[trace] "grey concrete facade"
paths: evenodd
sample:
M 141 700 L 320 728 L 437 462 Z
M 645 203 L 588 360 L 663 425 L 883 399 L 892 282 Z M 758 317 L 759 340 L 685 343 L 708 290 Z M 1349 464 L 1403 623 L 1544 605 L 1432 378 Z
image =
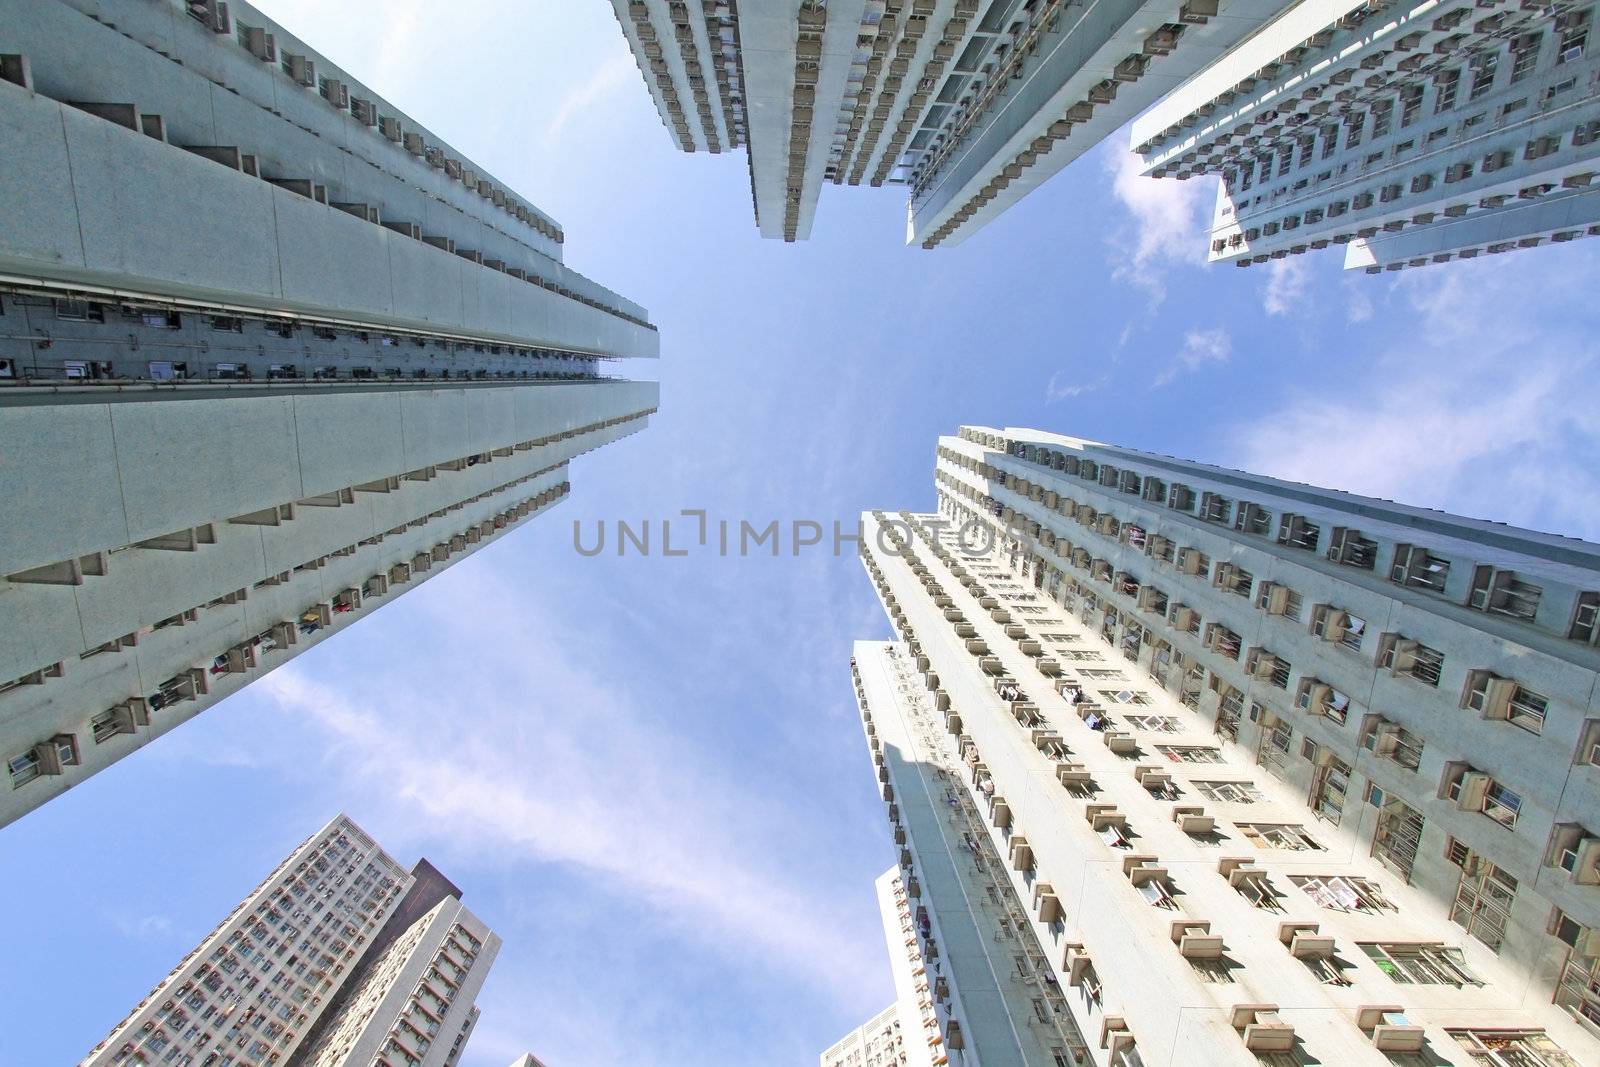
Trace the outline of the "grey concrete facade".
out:
M 0 497 L 0 749 L 9 777 L 0 788 L 0 826 L 20 816 L 565 497 L 573 458 L 641 429 L 657 404 L 658 386 L 601 374 L 602 361 L 658 356 L 658 337 L 644 310 L 562 265 L 563 234 L 555 222 L 247 4 L 124 0 L 0 0 L 0 112 L 11 134 L 0 196 L 16 206 L 0 224 Z
M 274 1063 L 368 1063 L 385 1067 L 452 1067 L 478 1014 L 473 1001 L 498 951 L 500 940 L 463 906 L 453 889 L 442 896 L 394 861 L 349 817 L 340 815 L 298 847 L 81 1062 L 82 1067 L 168 1063 L 255 1065 Z M 416 918 L 411 902 L 420 889 L 433 902 Z M 318 1031 L 323 1036 L 314 1049 L 301 1046 Z
M 1600 913 L 1600 716 L 1596 715 L 1595 611 L 1600 598 L 1600 548 L 1566 539 L 1034 431 L 968 427 L 938 445 L 939 514 L 868 515 L 863 556 L 903 644 L 856 651 L 857 691 L 906 876 L 929 884 L 958 856 L 972 879 L 1001 869 L 1043 960 L 1068 991 L 1067 1005 L 1095 1063 L 1407 1062 L 1574 1065 L 1600 1056 Z M 911 818 L 920 793 L 978 808 L 983 825 L 952 852 L 952 833 Z M 878 674 L 908 662 L 919 695 L 861 693 L 867 652 Z M 928 719 L 908 770 L 905 717 Z
M 744 121 L 758 226 L 765 237 L 807 238 L 823 183 L 909 186 L 907 240 L 926 248 L 959 243 L 1192 74 L 1219 57 L 1285 8 L 1283 0 L 1234 0 L 1219 16 L 1216 0 L 1084 6 L 1056 0 L 842 0 L 781 6 L 713 0 L 611 0 L 663 119 L 686 150 L 719 149 L 713 109 L 701 108 L 701 127 L 693 127 L 683 97 L 706 84 L 683 66 L 704 47 L 743 87 L 732 99 Z
M 1336 244 L 1346 246 L 1346 265 L 1377 273 L 1600 234 L 1594 179 L 1600 157 L 1600 61 L 1590 39 L 1595 5 L 1568 0 L 1538 5 L 1513 2 L 1311 2 L 1307 0 L 1163 100 L 1135 124 L 1132 138 L 1149 174 L 1185 178 L 1208 173 L 1223 179 L 1209 243 L 1211 259 L 1245 266 Z

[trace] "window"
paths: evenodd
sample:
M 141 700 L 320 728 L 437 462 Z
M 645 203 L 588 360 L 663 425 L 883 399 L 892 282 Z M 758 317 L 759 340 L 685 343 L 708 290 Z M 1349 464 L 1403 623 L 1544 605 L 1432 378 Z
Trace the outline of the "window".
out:
M 1225 525 L 1229 523 L 1232 504 L 1230 500 L 1216 493 L 1208 491 L 1202 494 L 1198 517 L 1203 521 Z
M 60 775 L 66 766 L 77 765 L 79 761 L 76 738 L 69 734 L 59 734 L 49 740 L 34 746 L 26 752 L 18 754 L 8 760 L 8 769 L 12 787 L 16 788 L 42 776 Z
M 1278 615 L 1297 621 L 1301 615 L 1303 604 L 1301 596 L 1288 586 L 1273 582 L 1262 582 L 1259 587 L 1255 605 L 1270 614 Z
M 1265 536 L 1271 531 L 1271 513 L 1261 505 L 1248 501 L 1240 501 L 1237 505 L 1234 524 L 1234 529 L 1251 534 Z
M 1468 968 L 1460 950 L 1437 943 L 1360 943 L 1360 948 L 1376 966 L 1398 984 L 1465 986 L 1479 986 L 1483 984 Z
M 1424 91 L 1424 87 L 1420 85 L 1409 85 L 1402 88 L 1401 93 L 1402 110 L 1400 124 L 1402 128 L 1410 126 L 1420 114 Z M 1396 149 L 1397 155 L 1410 147 L 1409 141 L 1405 147 Z
M 1219 749 L 1213 747 L 1172 745 L 1157 745 L 1157 750 L 1174 762 L 1201 764 L 1216 764 L 1222 762 L 1222 757 Z
M 1584 10 L 1566 12 L 1557 19 L 1556 27 L 1560 35 L 1556 63 L 1562 64 L 1576 61 L 1581 58 L 1584 52 L 1592 12 Z
M 1348 131 L 1346 149 L 1357 147 L 1361 143 L 1366 116 L 1365 112 L 1359 112 L 1350 116 L 1347 120 L 1347 127 Z
M 1333 530 L 1331 543 L 1327 557 L 1334 562 L 1371 571 L 1376 563 L 1377 544 L 1361 535 L 1360 531 L 1352 528 L 1337 527 Z
M 1425 820 L 1420 813 L 1397 799 L 1383 797 L 1380 791 L 1376 796 L 1375 801 L 1379 807 L 1379 816 L 1374 835 L 1372 855 L 1409 882 L 1419 847 Z
M 1552 919 L 1553 932 L 1558 939 L 1571 946 L 1556 993 L 1555 1002 L 1566 1008 L 1577 1017 L 1593 1024 L 1600 1024 L 1600 954 L 1594 950 L 1600 945 L 1600 931 L 1585 927 L 1557 910 Z
M 1469 96 L 1469 100 L 1477 100 L 1491 90 L 1496 74 L 1499 57 L 1498 51 L 1480 52 L 1471 59 L 1470 68 L 1472 77 Z
M 1291 664 L 1264 648 L 1257 647 L 1252 649 L 1246 659 L 1246 670 L 1255 677 L 1277 688 L 1287 690 L 1291 672 Z
M 1364 726 L 1360 742 L 1363 747 L 1382 757 L 1411 770 L 1416 770 L 1420 765 L 1420 759 L 1425 743 L 1398 725 L 1376 716 L 1370 716 Z
M 1464 927 L 1470 935 L 1497 952 L 1502 944 L 1518 885 L 1516 878 L 1469 851 L 1463 865 L 1462 877 L 1450 916 L 1451 920 Z
M 1522 80 L 1533 71 L 1538 59 L 1543 37 L 1542 31 L 1520 35 L 1513 39 L 1512 47 L 1513 64 L 1509 83 L 1514 84 Z
M 1498 571 L 1488 565 L 1475 568 L 1467 606 L 1476 610 L 1503 615 L 1526 621 L 1534 620 L 1542 595 L 1541 587 L 1521 581 L 1513 571 Z
M 1213 650 L 1229 659 L 1236 660 L 1241 650 L 1241 640 L 1238 635 L 1229 629 L 1216 623 L 1207 624 L 1204 643 Z
M 1240 832 L 1259 849 L 1281 849 L 1293 851 L 1324 850 L 1301 826 L 1292 824 L 1248 823 L 1235 823 Z
M 1393 114 L 1393 101 L 1381 101 L 1372 106 L 1373 123 L 1372 136 L 1376 139 L 1387 134 L 1390 130 Z
M 1547 710 L 1547 701 L 1545 697 L 1510 680 L 1499 677 L 1486 670 L 1475 670 L 1469 673 L 1462 706 L 1478 712 L 1484 719 L 1503 720 L 1536 734 L 1541 733 Z
M 104 322 L 104 308 L 100 305 L 77 299 L 59 298 L 54 300 L 55 315 L 58 320 Z
M 1350 651 L 1359 652 L 1366 630 L 1365 620 L 1333 605 L 1318 605 L 1313 611 L 1311 627 L 1312 634 L 1332 643 L 1336 643 Z
M 1450 70 L 1437 76 L 1435 80 L 1437 91 L 1434 108 L 1434 114 L 1440 114 L 1451 109 L 1455 106 L 1461 74 L 1459 70 Z
M 1314 678 L 1302 678 L 1297 690 L 1296 706 L 1310 714 L 1326 717 L 1341 724 L 1347 720 L 1351 704 L 1348 695 L 1329 684 Z
M 154 311 L 146 310 L 137 313 L 137 317 L 143 326 L 152 328 L 176 330 L 181 328 L 181 316 L 175 311 Z
M 1351 767 L 1331 755 L 1331 750 L 1324 750 L 1310 755 L 1318 764 L 1312 783 L 1309 803 L 1318 816 L 1326 819 L 1336 825 L 1340 822 L 1350 786 Z
M 1446 1031 L 1458 1044 L 1468 1051 L 1474 1062 L 1485 1067 L 1578 1067 L 1577 1061 L 1552 1041 L 1540 1030 L 1452 1030 Z
M 1392 675 L 1408 677 L 1430 686 L 1437 686 L 1442 672 L 1443 653 L 1396 633 L 1384 634 L 1380 640 L 1378 655 L 1378 666 L 1389 670 Z
M 1600 592 L 1588 591 L 1579 594 L 1576 601 L 1572 621 L 1568 631 L 1568 639 L 1595 644 L 1600 633 Z
M 1322 908 L 1345 912 L 1359 912 L 1371 914 L 1398 910 L 1387 899 L 1378 883 L 1365 878 L 1342 875 L 1290 875 L 1290 880 Z
M 1179 720 L 1173 716 L 1153 715 L 1129 715 L 1124 718 L 1132 726 L 1137 729 L 1155 732 L 1170 733 L 1175 733 L 1179 731 Z
M 1191 783 L 1196 790 L 1207 799 L 1216 802 L 1246 804 L 1254 803 L 1263 799 L 1262 794 L 1251 782 L 1202 781 L 1196 780 Z
M 1432 556 L 1427 549 L 1417 545 L 1402 544 L 1396 546 L 1395 558 L 1390 573 L 1390 581 L 1406 587 L 1424 589 L 1437 593 L 1444 593 L 1450 567 L 1450 561 Z

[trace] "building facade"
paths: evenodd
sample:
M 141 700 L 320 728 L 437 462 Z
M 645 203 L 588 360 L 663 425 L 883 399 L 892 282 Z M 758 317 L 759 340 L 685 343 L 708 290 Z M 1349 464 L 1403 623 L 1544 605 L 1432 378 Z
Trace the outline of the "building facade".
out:
M 1221 185 L 1210 237 L 1210 259 L 1245 266 L 1335 244 L 1345 246 L 1345 265 L 1376 273 L 1600 235 L 1600 198 L 1593 183 L 1600 155 L 1600 63 L 1590 43 L 1595 4 L 1570 0 L 1548 3 L 1375 0 L 1323 3 L 1306 0 L 1162 100 L 1134 125 L 1132 139 L 1149 175 L 1220 176 Z
M 938 1018 L 933 992 L 943 965 L 935 959 L 930 968 L 919 947 L 918 925 L 931 922 L 925 907 L 914 911 L 898 868 L 890 868 L 874 882 L 897 997 L 892 1004 L 830 1047 L 821 1055 L 821 1067 L 928 1067 L 949 1062 L 942 1047 L 944 1033 Z
M 160 1064 L 219 1067 L 273 1064 L 453 1067 L 479 1014 L 474 1001 L 501 941 L 461 904 L 458 891 L 424 860 L 408 873 L 343 814 L 302 844 L 153 990 L 82 1062 L 82 1066 Z
M 908 186 L 907 241 L 928 248 L 960 242 L 1287 6 L 1282 0 L 1233 0 L 1218 19 L 1218 0 L 1075 6 L 1064 0 L 837 0 L 777 5 L 725 0 L 611 0 L 662 119 L 685 151 L 746 147 L 757 225 L 763 236 L 791 241 L 808 238 L 822 185 L 897 184 Z
M 497 180 L 245 3 L 127 0 L 0 0 L 0 106 L 10 134 L 0 197 L 13 206 L 0 223 L 0 493 L 9 504 L 0 519 L 0 743 L 9 778 L 0 788 L 3 826 L 565 497 L 573 458 L 642 429 L 657 403 L 657 386 L 604 373 L 611 361 L 658 356 L 658 338 L 643 309 L 563 266 L 561 228 Z
M 968 427 L 938 443 L 938 512 L 867 515 L 862 555 L 899 635 L 895 643 L 856 646 L 857 695 L 910 897 L 930 913 L 918 937 L 948 962 L 939 1013 L 952 1063 L 1041 1063 L 1383 1063 L 1574 1067 L 1600 1058 L 1600 714 L 1596 686 L 1600 548 L 1583 542 L 1036 431 Z M 962 968 L 959 930 L 985 921 L 1001 932 L 970 940 L 988 960 Z M 967 1005 L 970 978 L 1006 1010 L 984 1016 Z M 1036 1059 L 1012 1045 L 1028 1034 L 1048 1046 Z

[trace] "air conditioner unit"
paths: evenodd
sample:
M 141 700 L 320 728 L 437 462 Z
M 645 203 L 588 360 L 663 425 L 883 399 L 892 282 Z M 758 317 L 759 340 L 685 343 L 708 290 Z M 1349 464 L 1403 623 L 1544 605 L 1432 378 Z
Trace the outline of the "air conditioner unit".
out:
M 1450 797 L 1456 802 L 1458 809 L 1466 811 L 1481 811 L 1484 805 L 1489 787 L 1493 781 L 1491 776 L 1483 772 L 1468 770 L 1450 788 Z
M 1251 672 L 1255 677 L 1263 679 L 1271 678 L 1277 670 L 1277 658 L 1271 654 L 1263 653 L 1258 656 Z
M 1323 683 L 1316 683 L 1310 686 L 1308 693 L 1307 708 L 1312 714 L 1321 715 L 1326 714 L 1329 703 L 1332 697 L 1333 689 L 1331 685 Z
M 1485 719 L 1505 720 L 1510 717 L 1511 703 L 1518 687 L 1513 680 L 1501 678 L 1491 678 L 1486 689 L 1482 714 Z
M 1287 613 L 1291 591 L 1287 586 L 1272 584 L 1267 599 L 1266 607 L 1269 614 L 1280 615 Z
M 1321 636 L 1324 641 L 1341 641 L 1348 631 L 1348 614 L 1341 610 L 1328 608 L 1324 617 Z
M 1561 866 L 1572 874 L 1575 882 L 1586 885 L 1600 884 L 1600 838 L 1592 837 L 1584 837 L 1578 841 L 1574 848 L 1563 854 Z M 1570 866 L 1567 861 L 1568 852 L 1573 857 Z

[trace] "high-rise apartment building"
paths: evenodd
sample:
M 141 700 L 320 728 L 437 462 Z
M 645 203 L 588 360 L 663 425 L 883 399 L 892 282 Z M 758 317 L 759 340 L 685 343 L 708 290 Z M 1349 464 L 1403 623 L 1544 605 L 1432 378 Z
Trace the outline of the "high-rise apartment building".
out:
M 0 224 L 0 650 L 0 825 L 13 820 L 564 498 L 574 457 L 640 430 L 657 403 L 657 385 L 605 375 L 608 360 L 657 356 L 659 339 L 644 310 L 563 266 L 561 228 L 491 175 L 245 3 L 234 0 L 0 0 L 0 111 L 8 129 Z
M 1600 234 L 1600 197 L 1593 182 L 1600 165 L 1600 61 L 1590 39 L 1595 6 L 1592 2 L 1496 0 L 1460 4 L 1447 0 L 1342 0 L 1333 4 L 1301 3 L 1169 95 L 1134 124 L 1132 139 L 1150 175 L 1220 175 L 1222 185 L 1210 234 L 1210 259 L 1245 266 L 1336 244 L 1345 245 L 1345 266 L 1394 270 Z
M 923 962 L 943 966 L 934 1001 L 952 1063 L 1448 1063 L 1468 1067 L 1573 1067 L 1600 1057 L 1600 547 L 1579 541 L 1037 431 L 966 427 L 937 446 L 938 512 L 867 515 L 862 552 L 899 640 L 857 645 L 853 665 L 858 701 L 900 856 Z
M 820 1058 L 821 1067 L 927 1067 L 948 1061 L 940 1058 L 943 1032 L 936 1014 L 933 989 L 938 980 L 938 963 L 930 971 L 923 963 L 917 944 L 917 924 L 929 922 L 925 908 L 914 915 L 898 868 L 891 868 L 874 882 L 887 945 L 896 994 L 896 1001 L 828 1048 Z
M 424 860 L 409 873 L 342 814 L 302 844 L 203 941 L 81 1062 L 84 1067 L 178 1064 L 194 1067 L 243 1067 L 270 1064 L 328 1067 L 358 1063 L 375 1067 L 454 1067 L 479 1013 L 473 1002 L 499 949 L 500 939 L 460 904 L 459 891 Z
M 909 192 L 907 239 L 926 248 L 959 242 L 1288 6 L 1283 0 L 1229 0 L 1218 18 L 1218 0 L 1163 0 L 1111 6 L 1072 4 L 1065 0 L 812 0 L 780 5 L 723 0 L 611 0 L 661 116 L 685 151 L 746 147 L 757 224 L 763 236 L 791 241 L 808 238 L 822 185 L 904 184 Z

